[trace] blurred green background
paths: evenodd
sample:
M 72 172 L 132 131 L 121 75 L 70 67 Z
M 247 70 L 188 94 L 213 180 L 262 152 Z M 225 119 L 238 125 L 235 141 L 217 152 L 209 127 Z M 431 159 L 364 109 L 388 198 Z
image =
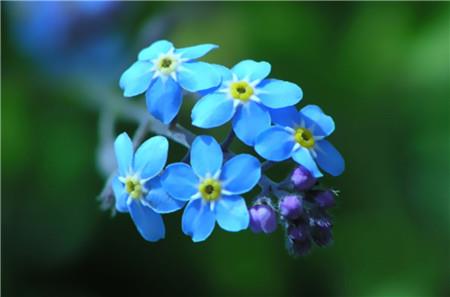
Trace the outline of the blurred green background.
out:
M 68 2 L 42 3 L 2 3 L 2 145 L 2 296 L 309 296 L 450 296 L 450 184 L 449 3 L 152 3 Z M 292 259 L 285 251 L 281 229 L 269 236 L 253 234 L 249 231 L 228 234 L 218 227 L 205 243 L 195 244 L 180 231 L 181 213 L 165 216 L 167 235 L 164 241 L 152 245 L 141 238 L 128 215 L 112 216 L 100 210 L 96 198 L 103 186 L 108 169 L 112 166 L 109 138 L 99 132 L 99 122 L 107 122 L 127 104 L 144 108 L 143 96 L 130 101 L 121 98 L 118 80 L 122 71 L 133 62 L 138 51 L 157 38 L 169 39 L 181 47 L 207 42 L 216 43 L 222 47 L 207 56 L 205 60 L 230 66 L 243 59 L 268 60 L 272 65 L 272 77 L 297 82 L 305 94 L 298 107 L 316 103 L 335 118 L 337 129 L 330 139 L 346 159 L 347 170 L 341 177 L 325 179 L 327 184 L 342 191 L 335 211 L 334 243 L 330 248 L 316 249 L 307 257 Z M 122 114 L 114 133 L 124 130 L 132 134 L 136 126 Z M 187 98 L 179 121 L 188 127 L 193 100 Z M 184 155 L 184 149 L 174 144 L 171 148 L 171 162 Z M 283 177 L 288 169 L 282 166 L 271 172 L 274 177 Z M 226 127 L 211 132 L 219 138 L 224 136 Z M 232 145 L 235 150 L 249 150 L 237 142 Z

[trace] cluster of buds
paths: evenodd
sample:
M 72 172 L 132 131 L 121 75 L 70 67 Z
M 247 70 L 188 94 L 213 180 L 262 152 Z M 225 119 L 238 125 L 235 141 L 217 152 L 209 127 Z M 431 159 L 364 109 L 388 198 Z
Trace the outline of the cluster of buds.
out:
M 302 256 L 307 254 L 311 250 L 313 243 L 317 246 L 322 247 L 330 245 L 333 239 L 332 230 L 333 225 L 330 217 L 326 211 L 335 205 L 335 192 L 320 185 L 318 181 L 306 168 L 299 166 L 290 175 L 288 183 L 281 185 L 278 191 L 272 191 L 272 195 L 267 195 L 257 198 L 250 210 L 250 226 L 252 231 L 256 233 L 273 233 L 277 228 L 279 223 L 284 230 L 286 235 L 286 243 L 288 251 L 295 256 Z

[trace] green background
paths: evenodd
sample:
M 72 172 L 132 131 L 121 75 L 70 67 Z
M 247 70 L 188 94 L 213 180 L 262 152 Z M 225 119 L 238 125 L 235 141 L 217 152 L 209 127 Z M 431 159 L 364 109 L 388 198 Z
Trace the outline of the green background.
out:
M 450 207 L 449 4 L 444 3 L 147 3 L 123 3 L 108 26 L 126 42 L 121 61 L 110 61 L 111 70 L 104 71 L 105 80 L 88 76 L 92 71 L 87 63 L 76 73 L 67 68 L 59 76 L 48 72 L 48 61 L 25 54 L 14 37 L 16 23 L 13 3 L 2 3 L 2 154 L 2 296 L 9 296 L 191 296 L 450 296 L 449 245 Z M 271 77 L 294 81 L 302 87 L 305 96 L 298 106 L 317 104 L 334 117 L 337 128 L 330 139 L 346 159 L 346 171 L 341 177 L 325 179 L 327 184 L 341 191 L 337 207 L 333 210 L 335 243 L 329 248 L 316 249 L 308 256 L 295 259 L 285 253 L 282 230 L 270 235 L 256 235 L 250 232 L 228 233 L 217 228 L 206 242 L 194 245 L 181 231 L 181 212 L 165 216 L 167 232 L 166 239 L 155 244 L 148 243 L 140 237 L 128 215 L 112 216 L 100 210 L 96 200 L 105 180 L 97 165 L 99 113 L 120 101 L 145 108 L 143 96 L 124 102 L 117 84 L 121 72 L 134 61 L 138 51 L 146 45 L 158 21 L 167 22 L 163 37 L 181 47 L 208 42 L 219 44 L 221 48 L 207 55 L 205 60 L 229 66 L 247 58 L 269 61 L 272 65 Z M 190 128 L 190 109 L 195 102 L 187 98 L 179 122 Z M 135 124 L 122 118 L 115 131 L 133 133 Z M 185 150 L 174 143 L 171 147 L 171 162 L 183 156 Z M 281 166 L 270 172 L 276 178 L 282 178 L 288 168 Z M 232 147 L 237 151 L 251 151 L 237 142 Z M 227 127 L 211 131 L 221 139 Z M 103 96 L 99 88 L 116 97 Z

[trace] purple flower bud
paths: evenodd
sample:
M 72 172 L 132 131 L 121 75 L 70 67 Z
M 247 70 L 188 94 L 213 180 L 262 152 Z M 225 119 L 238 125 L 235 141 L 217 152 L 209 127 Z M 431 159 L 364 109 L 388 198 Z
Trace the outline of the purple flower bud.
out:
M 304 241 L 308 239 L 309 232 L 308 227 L 307 225 L 302 224 L 297 226 L 295 225 L 290 225 L 287 230 L 289 238 L 295 241 Z
M 318 192 L 314 198 L 314 200 L 317 205 L 318 206 L 322 208 L 329 208 L 334 206 L 335 204 L 335 198 L 333 193 L 329 190 L 325 191 L 322 191 Z
M 329 245 L 332 241 L 333 240 L 332 231 L 332 223 L 329 218 L 325 217 L 319 217 L 321 218 L 311 219 L 311 220 L 310 224 L 312 228 L 311 234 L 314 241 L 318 246 L 325 246 Z
M 296 240 L 292 242 L 292 249 L 295 255 L 302 256 L 306 255 L 310 250 L 312 245 L 310 239 L 305 239 L 307 240 L 299 241 Z
M 302 166 L 298 166 L 293 172 L 291 178 L 291 180 L 297 190 L 302 191 L 310 189 L 316 183 L 316 179 L 313 176 L 309 170 Z
M 301 198 L 295 195 L 287 195 L 281 200 L 279 205 L 280 213 L 282 216 L 288 219 L 294 219 L 298 218 L 301 214 L 303 210 L 303 203 Z
M 267 234 L 275 231 L 277 227 L 277 221 L 275 212 L 271 206 L 263 204 L 259 205 L 255 205 L 251 207 L 249 211 L 250 215 L 250 228 L 254 233 L 258 233 L 263 232 Z

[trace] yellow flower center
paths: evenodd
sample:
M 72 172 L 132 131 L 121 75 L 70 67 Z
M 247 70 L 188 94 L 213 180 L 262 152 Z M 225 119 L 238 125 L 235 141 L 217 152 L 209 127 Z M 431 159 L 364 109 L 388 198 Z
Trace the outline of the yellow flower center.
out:
M 221 191 L 221 185 L 219 181 L 214 179 L 205 179 L 199 186 L 199 191 L 203 199 L 207 200 L 208 201 L 212 201 L 216 200 L 220 197 Z
M 167 55 L 160 58 L 156 63 L 156 65 L 158 69 L 161 73 L 168 74 L 169 74 L 176 70 L 178 63 L 177 59 L 175 57 L 171 55 Z
M 310 148 L 314 146 L 315 142 L 314 138 L 312 134 L 308 129 L 303 128 L 299 128 L 295 130 L 295 134 L 294 135 L 296 142 L 300 144 L 301 146 L 306 148 Z
M 125 188 L 126 192 L 130 195 L 130 197 L 134 199 L 138 199 L 142 198 L 142 195 L 144 191 L 143 185 L 142 185 L 140 180 L 138 178 L 134 177 L 127 177 L 125 181 Z
M 230 86 L 230 90 L 231 94 L 234 99 L 244 101 L 248 101 L 253 94 L 254 93 L 253 89 L 247 82 L 243 81 L 238 81 L 240 82 L 233 82 Z

